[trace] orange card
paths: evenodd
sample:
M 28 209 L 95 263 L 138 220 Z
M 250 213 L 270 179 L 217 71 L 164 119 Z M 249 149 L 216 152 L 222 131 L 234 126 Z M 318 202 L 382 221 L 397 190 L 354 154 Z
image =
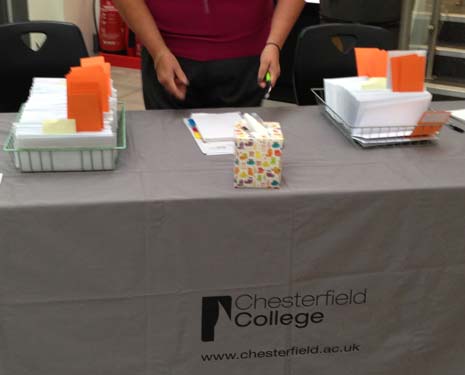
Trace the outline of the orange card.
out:
M 68 118 L 76 120 L 76 128 L 78 132 L 89 131 L 101 131 L 103 127 L 103 114 L 99 109 L 101 108 L 99 95 L 95 92 L 80 92 L 71 94 L 68 98 Z
M 110 64 L 105 62 L 105 60 L 103 56 L 93 56 L 95 57 L 81 58 L 80 62 L 82 67 L 85 67 L 99 65 L 103 67 L 105 74 L 107 77 L 109 86 L 109 90 L 111 90 L 111 66 Z
M 110 85 L 107 75 L 105 73 L 103 65 L 91 65 L 84 67 L 73 67 L 69 75 L 71 80 L 75 81 L 86 82 L 98 82 L 98 91 L 101 97 L 102 108 L 103 112 L 107 112 L 111 109 L 109 107 Z
M 443 125 L 447 123 L 450 117 L 450 113 L 446 111 L 429 111 L 425 112 L 410 136 L 412 137 L 433 135 L 440 131 Z
M 426 65 L 426 56 L 419 56 L 415 54 L 400 56 L 391 58 L 392 88 L 393 91 L 398 92 L 411 92 L 424 91 L 424 81 Z
M 93 57 L 81 58 L 80 60 L 81 66 L 85 66 L 97 64 L 105 64 L 105 60 L 103 56 L 91 56 Z
M 387 51 L 376 48 L 355 48 L 355 53 L 357 69 L 358 76 L 379 77 L 387 77 Z
M 71 73 L 66 76 L 67 80 L 67 95 L 68 119 L 76 119 L 76 128 L 78 132 L 87 131 L 101 131 L 103 127 L 103 113 L 101 99 L 101 90 L 98 82 L 86 81 L 81 80 L 74 74 Z
M 392 91 L 397 92 L 401 91 L 401 60 L 399 60 L 395 58 L 391 58 L 390 64 L 391 68 Z

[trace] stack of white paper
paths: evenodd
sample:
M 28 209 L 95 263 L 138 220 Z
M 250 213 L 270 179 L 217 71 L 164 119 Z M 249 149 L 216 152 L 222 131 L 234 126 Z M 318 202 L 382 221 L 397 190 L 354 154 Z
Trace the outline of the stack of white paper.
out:
M 368 77 L 349 77 L 349 78 L 324 79 L 325 97 L 326 104 L 350 127 L 352 135 L 358 135 L 370 138 L 381 138 L 389 136 L 402 136 L 409 135 L 420 119 L 423 113 L 428 110 L 432 97 L 428 91 L 418 92 L 394 92 L 390 89 L 364 90 L 361 85 L 367 81 Z
M 192 113 L 191 118 L 196 124 L 197 128 L 201 135 L 204 142 L 212 142 L 233 141 L 234 137 L 234 126 L 242 119 L 239 112 L 231 112 L 227 113 L 214 114 L 202 113 Z
M 100 132 L 82 132 L 66 134 L 44 134 L 42 130 L 42 125 L 45 120 L 67 119 L 67 102 L 66 79 L 62 78 L 35 78 L 33 82 L 28 100 L 23 106 L 22 111 L 17 121 L 13 123 L 15 135 L 15 148 L 84 148 L 107 147 L 115 147 L 117 139 L 116 135 L 117 125 L 117 103 L 116 90 L 112 90 L 113 94 L 110 100 L 110 112 L 104 113 L 104 129 Z
M 15 164 L 24 171 L 79 170 L 104 170 L 113 168 L 116 154 L 112 149 L 117 146 L 118 115 L 117 100 L 117 91 L 112 87 L 112 95 L 109 99 L 110 103 L 110 111 L 104 114 L 104 128 L 97 132 L 81 132 L 61 134 L 46 134 L 43 130 L 43 122 L 51 120 L 67 119 L 67 95 L 66 78 L 34 78 L 27 102 L 23 105 L 21 113 L 13 124 L 14 140 L 14 148 L 18 150 L 15 154 Z M 89 149 L 88 151 L 72 150 L 74 149 Z M 26 151 L 31 149 L 38 151 Z

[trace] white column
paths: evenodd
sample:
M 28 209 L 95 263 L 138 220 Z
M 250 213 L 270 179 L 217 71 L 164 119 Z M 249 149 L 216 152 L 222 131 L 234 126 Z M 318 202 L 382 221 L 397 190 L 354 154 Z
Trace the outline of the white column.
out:
M 65 21 L 70 22 L 76 24 L 80 28 L 84 38 L 89 54 L 92 54 L 93 50 L 93 35 L 95 31 L 93 16 L 93 0 L 64 0 L 64 17 Z

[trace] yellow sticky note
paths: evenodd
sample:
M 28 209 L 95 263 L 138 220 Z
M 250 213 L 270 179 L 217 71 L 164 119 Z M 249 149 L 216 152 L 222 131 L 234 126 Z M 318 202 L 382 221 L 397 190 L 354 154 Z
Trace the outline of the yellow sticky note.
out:
M 43 132 L 45 134 L 67 134 L 76 133 L 76 119 L 51 119 L 49 120 L 44 120 L 42 124 Z
M 369 79 L 364 83 L 360 87 L 364 90 L 371 90 L 386 89 L 387 87 L 387 79 L 384 77 L 375 77 Z

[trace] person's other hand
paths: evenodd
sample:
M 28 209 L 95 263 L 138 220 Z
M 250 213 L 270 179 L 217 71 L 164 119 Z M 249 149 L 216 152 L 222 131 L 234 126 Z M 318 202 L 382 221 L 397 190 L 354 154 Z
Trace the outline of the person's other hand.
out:
M 258 82 L 261 88 L 266 88 L 265 76 L 268 71 L 271 75 L 271 86 L 274 87 L 276 82 L 280 75 L 280 62 L 279 60 L 280 56 L 280 52 L 277 46 L 272 44 L 266 45 L 261 54 L 260 61 L 260 65 L 258 75 Z
M 171 94 L 180 100 L 185 100 L 187 88 L 189 82 L 178 61 L 174 55 L 168 50 L 164 50 L 157 57 L 154 64 L 158 79 L 161 85 Z

